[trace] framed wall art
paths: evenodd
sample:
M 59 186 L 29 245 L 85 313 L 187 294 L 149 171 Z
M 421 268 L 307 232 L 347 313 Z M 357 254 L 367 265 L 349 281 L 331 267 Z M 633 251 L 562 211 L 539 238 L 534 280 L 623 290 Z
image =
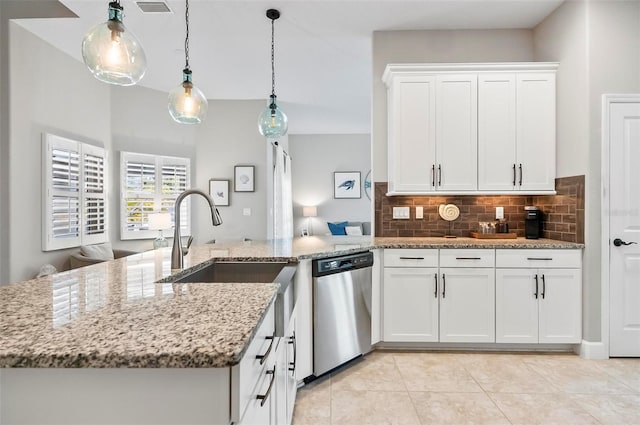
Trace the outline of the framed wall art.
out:
M 237 192 L 255 192 L 255 166 L 240 165 L 234 166 L 234 184 L 235 182 L 234 191 Z
M 361 198 L 361 172 L 334 172 L 334 199 L 346 199 Z
M 209 184 L 209 194 L 213 200 L 216 206 L 230 206 L 229 189 L 230 181 L 225 179 L 210 179 Z

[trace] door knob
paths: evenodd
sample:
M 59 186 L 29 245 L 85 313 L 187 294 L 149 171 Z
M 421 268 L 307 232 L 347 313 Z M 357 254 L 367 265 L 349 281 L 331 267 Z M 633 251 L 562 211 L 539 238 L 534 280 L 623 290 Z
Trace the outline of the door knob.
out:
M 620 239 L 621 238 L 616 238 L 615 240 L 614 238 L 613 244 L 617 247 L 624 245 L 627 246 L 625 245 L 637 244 L 637 242 L 626 242 Z

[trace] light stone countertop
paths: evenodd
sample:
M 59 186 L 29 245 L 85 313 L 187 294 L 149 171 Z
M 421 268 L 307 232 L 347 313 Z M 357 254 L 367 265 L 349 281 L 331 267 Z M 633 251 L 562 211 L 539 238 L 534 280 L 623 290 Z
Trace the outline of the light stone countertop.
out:
M 381 238 L 342 236 L 314 236 L 302 238 L 270 241 L 224 241 L 193 247 L 185 259 L 185 272 L 170 271 L 170 248 L 152 251 L 24 282 L 0 286 L 0 367 L 229 367 L 239 362 L 277 291 L 278 284 L 256 283 L 170 283 L 179 276 L 217 261 L 293 261 L 326 257 L 377 248 L 584 248 L 582 244 L 545 240 L 480 240 L 469 238 Z

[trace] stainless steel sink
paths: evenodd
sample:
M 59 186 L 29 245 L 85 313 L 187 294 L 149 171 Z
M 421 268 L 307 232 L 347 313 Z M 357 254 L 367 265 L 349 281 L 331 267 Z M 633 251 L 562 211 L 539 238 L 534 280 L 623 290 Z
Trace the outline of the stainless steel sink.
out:
M 180 278 L 174 281 L 180 283 L 204 283 L 221 282 L 242 284 L 243 283 L 279 283 L 280 287 L 275 300 L 275 336 L 284 336 L 289 319 L 295 306 L 295 294 L 293 280 L 296 270 L 296 264 L 282 262 L 215 262 L 210 265 Z
M 210 265 L 180 278 L 176 282 L 186 283 L 199 282 L 262 283 L 269 283 L 274 282 L 280 273 L 288 263 L 278 262 L 215 262 Z

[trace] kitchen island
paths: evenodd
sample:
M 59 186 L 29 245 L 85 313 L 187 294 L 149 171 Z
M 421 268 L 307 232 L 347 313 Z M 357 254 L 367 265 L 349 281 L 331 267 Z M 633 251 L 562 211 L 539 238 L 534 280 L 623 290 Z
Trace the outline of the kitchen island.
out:
M 0 367 L 0 423 L 19 423 L 20 413 L 29 412 L 22 423 L 50 423 L 61 420 L 66 423 L 205 423 L 226 423 L 239 420 L 239 409 L 230 402 L 230 383 L 273 303 L 278 285 L 262 283 L 172 283 L 183 275 L 222 259 L 226 261 L 275 261 L 300 262 L 299 279 L 310 284 L 309 266 L 312 259 L 379 248 L 583 248 L 581 244 L 544 240 L 493 240 L 426 238 L 381 238 L 340 236 L 336 237 L 310 237 L 271 241 L 224 241 L 193 247 L 185 259 L 185 271 L 170 270 L 170 249 L 166 248 L 24 282 L 0 286 Z M 300 319 L 300 334 L 309 333 L 309 324 Z M 298 303 L 305 294 L 304 288 L 296 288 Z M 55 419 L 46 415 L 57 411 Z

